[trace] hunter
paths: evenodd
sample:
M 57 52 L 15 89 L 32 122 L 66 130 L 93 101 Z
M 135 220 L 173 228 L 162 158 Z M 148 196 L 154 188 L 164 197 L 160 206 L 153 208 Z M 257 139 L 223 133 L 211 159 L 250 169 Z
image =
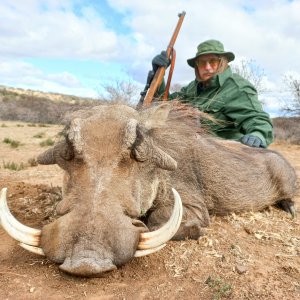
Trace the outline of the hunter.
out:
M 233 73 L 228 63 L 234 60 L 235 56 L 233 52 L 224 51 L 224 46 L 220 41 L 211 39 L 198 44 L 196 56 L 187 60 L 187 62 L 190 67 L 194 68 L 195 74 L 195 79 L 186 86 L 182 87 L 180 91 L 169 94 L 168 99 L 177 99 L 183 103 L 189 104 L 214 117 L 218 122 L 210 125 L 211 130 L 215 135 L 225 139 L 230 139 L 239 141 L 244 144 L 253 147 L 259 147 L 266 148 L 269 144 L 273 142 L 273 128 L 271 120 L 269 116 L 263 109 L 258 97 L 256 89 L 249 81 L 237 74 Z M 160 54 L 155 56 L 152 61 L 153 75 L 158 68 L 163 66 L 168 67 L 170 62 L 164 50 Z M 158 96 L 163 94 L 165 89 L 164 81 L 155 95 Z M 148 76 L 149 85 L 153 77 Z

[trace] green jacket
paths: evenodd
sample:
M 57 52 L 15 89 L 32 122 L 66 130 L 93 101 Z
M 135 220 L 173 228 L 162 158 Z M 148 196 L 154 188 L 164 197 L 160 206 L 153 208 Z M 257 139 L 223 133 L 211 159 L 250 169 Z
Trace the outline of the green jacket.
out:
M 273 127 L 269 115 L 263 111 L 262 106 L 258 99 L 256 90 L 251 83 L 237 74 L 233 73 L 229 66 L 224 72 L 213 77 L 208 87 L 202 88 L 200 83 L 196 79 L 183 88 L 178 92 L 173 93 L 169 95 L 169 99 L 177 99 L 184 103 L 190 104 L 200 110 L 209 114 L 219 121 L 218 124 L 209 122 L 211 130 L 215 135 L 225 139 L 239 140 L 243 135 L 248 134 L 255 135 L 268 145 L 273 142 Z M 162 84 L 158 92 L 160 95 L 164 90 L 164 84 Z

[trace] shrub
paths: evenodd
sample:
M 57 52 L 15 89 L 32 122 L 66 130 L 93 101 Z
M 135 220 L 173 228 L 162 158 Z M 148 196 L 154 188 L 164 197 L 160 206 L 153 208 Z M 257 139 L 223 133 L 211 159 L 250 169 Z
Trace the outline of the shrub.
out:
M 3 141 L 3 143 L 10 144 L 11 143 L 11 139 L 9 138 L 4 138 Z
M 45 140 L 41 142 L 40 141 L 40 145 L 41 147 L 50 146 L 54 145 L 55 141 L 54 141 L 50 138 L 49 138 Z
M 214 300 L 218 300 L 224 297 L 228 298 L 229 297 L 232 291 L 232 286 L 229 284 L 225 283 L 219 278 L 214 279 L 210 276 L 206 279 L 205 283 L 214 291 L 213 298 Z
M 61 138 L 59 137 L 64 137 L 65 135 L 64 131 L 61 131 L 57 133 L 56 136 L 56 137 Z
M 4 138 L 3 141 L 3 143 L 10 144 L 11 148 L 18 148 L 21 144 L 19 141 L 10 139 L 11 138 Z
M 28 162 L 29 166 L 33 167 L 38 165 L 38 163 L 36 159 L 37 158 L 31 158 L 27 160 L 29 161 Z
M 18 141 L 14 140 L 12 140 L 10 144 L 11 147 L 13 148 L 17 148 L 22 144 Z
M 20 164 L 13 162 L 7 162 L 3 161 L 3 168 L 6 169 L 7 169 L 15 171 L 19 171 L 25 169 L 25 166 L 23 162 L 19 163 Z
M 300 117 L 291 117 L 287 118 L 279 117 L 273 119 L 274 130 L 275 136 L 275 141 L 279 142 L 283 142 L 287 143 L 300 145 Z
M 43 133 L 37 133 L 37 134 L 32 137 L 34 138 L 43 138 L 45 135 L 45 133 L 41 132 Z

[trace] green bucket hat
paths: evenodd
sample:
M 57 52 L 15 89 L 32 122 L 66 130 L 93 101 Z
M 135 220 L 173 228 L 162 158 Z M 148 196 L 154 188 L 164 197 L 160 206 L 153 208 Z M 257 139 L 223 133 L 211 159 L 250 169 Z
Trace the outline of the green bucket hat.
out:
M 201 55 L 208 54 L 218 54 L 226 56 L 229 62 L 234 60 L 235 56 L 234 53 L 224 51 L 224 47 L 222 43 L 220 41 L 211 39 L 201 43 L 198 45 L 197 50 L 196 56 L 187 60 L 187 62 L 191 67 L 195 68 L 196 59 Z

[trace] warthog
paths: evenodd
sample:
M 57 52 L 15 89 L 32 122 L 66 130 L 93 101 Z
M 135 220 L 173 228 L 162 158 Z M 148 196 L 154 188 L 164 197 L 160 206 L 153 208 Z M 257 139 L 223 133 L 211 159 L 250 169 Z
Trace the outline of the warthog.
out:
M 39 164 L 57 164 L 66 172 L 63 187 L 63 199 L 57 206 L 58 219 L 39 230 L 30 228 L 19 223 L 11 215 L 6 204 L 5 189 L 2 193 L 1 208 L 1 221 L 4 228 L 28 250 L 45 255 L 51 260 L 59 264 L 61 269 L 69 273 L 82 276 L 99 276 L 104 272 L 112 270 L 136 256 L 144 255 L 160 249 L 172 236 L 175 240 L 187 238 L 196 239 L 205 233 L 205 228 L 209 226 L 210 214 L 225 214 L 250 210 L 259 210 L 274 204 L 279 204 L 294 215 L 295 211 L 292 199 L 296 190 L 296 176 L 292 167 L 280 154 L 270 150 L 249 147 L 237 142 L 219 139 L 202 132 L 169 104 L 161 104 L 142 111 L 138 111 L 126 105 L 104 105 L 73 113 L 64 131 L 66 137 L 50 149 L 38 156 Z

